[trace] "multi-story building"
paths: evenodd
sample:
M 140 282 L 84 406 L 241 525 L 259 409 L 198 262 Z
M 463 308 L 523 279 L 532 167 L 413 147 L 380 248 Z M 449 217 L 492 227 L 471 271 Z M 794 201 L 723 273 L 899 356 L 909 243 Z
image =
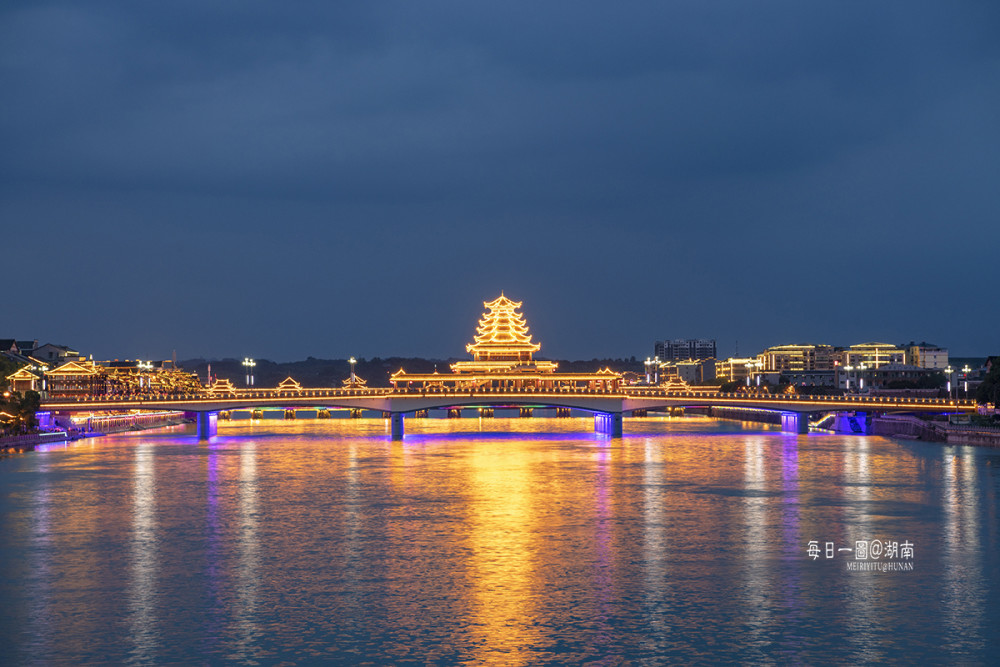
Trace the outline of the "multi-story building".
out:
M 887 364 L 903 364 L 905 360 L 905 350 L 889 343 L 873 343 L 854 344 L 848 348 L 839 351 L 840 361 L 840 367 L 859 367 L 863 364 L 867 368 L 878 368 Z
M 800 371 L 833 370 L 835 357 L 835 351 L 832 345 L 800 344 L 790 344 L 769 347 L 760 355 L 764 363 L 764 369 L 768 371 Z
M 31 352 L 31 356 L 38 360 L 49 364 L 56 363 L 60 363 L 72 359 L 82 358 L 80 353 L 66 346 L 53 344 L 50 343 L 42 346 L 37 347 Z
M 925 342 L 919 343 L 910 342 L 905 348 L 905 364 L 930 369 L 945 369 L 949 364 L 949 355 L 948 350 Z
M 715 339 L 675 339 L 669 340 L 657 341 L 654 346 L 655 356 L 662 361 L 680 361 L 692 359 L 708 359 L 717 357 L 717 347 Z
M 659 366 L 659 377 L 664 378 L 671 375 L 676 375 L 686 383 L 690 385 L 697 385 L 716 378 L 716 359 L 702 359 L 698 360 L 674 361 L 662 362 Z
M 727 381 L 743 381 L 752 374 L 763 368 L 763 363 L 761 359 L 756 357 L 750 358 L 731 358 L 724 360 L 717 360 L 715 366 L 715 375 L 716 379 L 723 379 Z

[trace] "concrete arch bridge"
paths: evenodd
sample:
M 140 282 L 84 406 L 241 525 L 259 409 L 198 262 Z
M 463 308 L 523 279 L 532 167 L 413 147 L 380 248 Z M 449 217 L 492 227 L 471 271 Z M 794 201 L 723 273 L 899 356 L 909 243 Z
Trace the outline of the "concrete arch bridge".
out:
M 715 391 L 670 391 L 653 387 L 630 387 L 611 390 L 570 388 L 541 390 L 527 387 L 518 389 L 489 387 L 476 389 L 433 388 L 423 389 L 386 388 L 358 389 L 237 389 L 182 395 L 87 396 L 45 398 L 40 409 L 59 414 L 100 411 L 154 410 L 182 411 L 196 414 L 199 437 L 205 438 L 215 435 L 219 411 L 273 407 L 288 408 L 342 408 L 375 410 L 390 415 L 392 438 L 399 439 L 404 435 L 404 415 L 430 409 L 476 407 L 498 407 L 567 408 L 587 411 L 595 414 L 595 431 L 612 436 L 621 436 L 623 415 L 641 411 L 686 407 L 735 408 L 770 411 L 781 414 L 782 430 L 795 433 L 808 433 L 810 415 L 833 413 L 844 416 L 844 432 L 858 432 L 858 417 L 891 413 L 916 414 L 974 413 L 976 408 L 975 402 L 952 399 L 852 396 L 804 396 L 784 394 L 723 393 Z

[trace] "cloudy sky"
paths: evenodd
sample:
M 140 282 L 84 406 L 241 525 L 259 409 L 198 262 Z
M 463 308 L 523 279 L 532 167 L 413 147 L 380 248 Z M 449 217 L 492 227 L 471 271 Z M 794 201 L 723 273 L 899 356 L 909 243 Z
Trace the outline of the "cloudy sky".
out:
M 808 0 L 527 3 L 411 2 L 93 2 L 6 2 L 0 8 L 0 202 L 5 292 L 0 335 L 64 343 L 101 358 L 235 357 L 458 356 L 470 340 L 484 301 L 503 293 L 520 301 L 544 355 L 562 358 L 649 355 L 655 339 L 714 336 L 724 356 L 788 342 L 932 341 L 964 355 L 1000 353 L 1000 312 L 997 295 L 1000 235 L 1000 3 L 989 1 L 812 2 Z

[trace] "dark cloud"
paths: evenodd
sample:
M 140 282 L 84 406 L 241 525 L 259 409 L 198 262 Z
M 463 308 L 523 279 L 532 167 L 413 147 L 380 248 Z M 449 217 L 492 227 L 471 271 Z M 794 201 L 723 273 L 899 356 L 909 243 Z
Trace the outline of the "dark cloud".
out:
M 24 315 L 17 336 L 51 336 L 107 356 L 163 356 L 177 346 L 189 354 L 254 354 L 276 357 L 458 353 L 472 331 L 480 302 L 502 289 L 524 302 L 546 352 L 579 357 L 646 353 L 655 337 L 717 336 L 725 353 L 791 340 L 931 339 L 965 353 L 997 351 L 996 315 L 978 313 L 979 294 L 968 286 L 994 262 L 1000 135 L 997 124 L 1000 14 L 994 3 L 716 2 L 616 4 L 331 3 L 17 3 L 0 8 L 0 144 L 0 216 L 29 232 L 9 241 L 10 271 L 25 283 L 14 304 Z

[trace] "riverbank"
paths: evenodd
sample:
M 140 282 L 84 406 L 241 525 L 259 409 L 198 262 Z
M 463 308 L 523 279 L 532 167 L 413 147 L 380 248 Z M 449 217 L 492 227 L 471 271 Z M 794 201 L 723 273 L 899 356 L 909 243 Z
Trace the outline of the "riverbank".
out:
M 95 416 L 90 417 L 79 425 L 79 429 L 83 435 L 78 437 L 114 434 L 118 433 L 140 431 L 169 426 L 174 426 L 191 422 L 183 412 L 166 412 Z
M 1000 427 L 992 427 L 973 424 L 954 424 L 943 421 L 930 421 L 907 415 L 886 415 L 872 419 L 870 433 L 884 437 L 926 441 L 954 445 L 965 445 L 1000 448 Z M 704 408 L 687 410 L 691 414 L 700 413 L 714 418 L 750 422 L 773 424 L 780 424 L 780 414 L 763 410 L 740 408 Z
M 119 415 L 88 418 L 87 422 L 80 427 L 70 427 L 60 431 L 0 437 L 0 454 L 21 453 L 34 450 L 39 445 L 128 432 L 136 432 L 186 424 L 192 422 L 181 412 L 129 415 Z
M 941 421 L 926 421 L 913 416 L 897 415 L 886 415 L 872 420 L 872 433 L 886 437 L 909 439 L 956 445 L 968 445 L 990 447 L 1000 447 L 1000 428 L 970 424 L 953 424 Z
M 20 453 L 33 450 L 38 445 L 68 440 L 72 439 L 68 432 L 62 431 L 56 432 L 42 433 L 0 437 L 0 453 Z

